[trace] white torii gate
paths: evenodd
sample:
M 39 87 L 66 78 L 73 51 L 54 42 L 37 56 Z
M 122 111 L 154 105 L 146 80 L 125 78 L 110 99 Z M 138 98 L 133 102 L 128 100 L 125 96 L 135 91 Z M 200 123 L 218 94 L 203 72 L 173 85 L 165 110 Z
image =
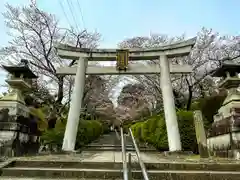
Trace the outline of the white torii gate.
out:
M 154 60 L 159 59 L 159 64 L 144 66 L 146 65 L 129 64 L 127 71 L 119 71 L 116 67 L 92 66 L 88 65 L 88 61 L 116 61 L 116 49 L 95 49 L 77 48 L 62 44 L 56 47 L 57 52 L 60 57 L 66 59 L 78 60 L 77 67 L 62 67 L 56 70 L 58 74 L 67 75 L 75 75 L 75 85 L 73 91 L 67 122 L 62 148 L 63 151 L 74 151 L 81 109 L 85 83 L 85 78 L 86 74 L 104 75 L 115 74 L 161 74 L 161 85 L 164 107 L 164 111 L 168 137 L 169 151 L 179 151 L 182 149 L 176 113 L 173 91 L 170 77 L 170 73 L 183 73 L 185 74 L 193 72 L 191 66 L 187 65 L 175 65 L 169 64 L 168 58 L 190 55 L 189 54 L 192 48 L 195 44 L 197 38 L 193 38 L 186 41 L 174 44 L 168 45 L 153 49 L 129 49 L 129 60 L 133 61 L 142 60 Z

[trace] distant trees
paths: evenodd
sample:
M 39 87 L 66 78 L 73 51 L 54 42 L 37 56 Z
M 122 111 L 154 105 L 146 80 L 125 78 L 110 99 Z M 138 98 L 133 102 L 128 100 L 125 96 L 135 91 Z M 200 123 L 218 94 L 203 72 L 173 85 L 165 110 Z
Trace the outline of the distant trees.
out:
M 206 96 L 208 94 L 214 91 L 215 87 L 215 82 L 210 76 L 214 69 L 218 67 L 223 61 L 230 60 L 238 61 L 240 56 L 240 38 L 237 36 L 221 36 L 217 33 L 210 29 L 203 28 L 197 35 L 197 40 L 196 44 L 191 53 L 189 57 L 171 59 L 173 64 L 178 64 L 182 63 L 191 65 L 193 68 L 193 73 L 188 75 L 176 76 L 172 75 L 172 82 L 174 90 L 174 94 L 176 99 L 177 106 L 189 110 L 191 107 L 192 101 L 197 98 Z M 158 34 L 151 34 L 150 36 L 142 37 L 136 37 L 125 40 L 119 43 L 119 47 L 126 48 L 151 48 L 158 47 L 162 45 L 168 44 L 184 40 L 187 38 L 183 35 L 178 37 L 170 37 L 166 35 Z M 147 87 L 146 89 L 155 96 L 156 104 L 155 108 L 162 108 L 162 104 L 160 84 L 160 80 L 159 75 L 139 75 L 137 76 L 132 76 L 129 78 L 133 78 L 139 82 Z M 146 61 L 142 64 L 158 63 L 158 61 Z M 160 111 L 155 109 L 154 111 Z
M 25 7 L 13 6 L 7 3 L 6 7 L 7 11 L 3 13 L 6 25 L 9 30 L 9 35 L 11 38 L 9 45 L 1 49 L 1 62 L 7 64 L 13 64 L 19 61 L 21 58 L 29 60 L 31 67 L 39 77 L 38 84 L 39 87 L 46 87 L 55 89 L 56 86 L 57 93 L 56 102 L 61 103 L 64 96 L 64 77 L 56 74 L 56 68 L 63 64 L 67 65 L 71 64 L 57 56 L 54 47 L 57 43 L 63 42 L 83 47 L 96 47 L 98 43 L 100 36 L 98 33 L 90 33 L 86 31 L 83 31 L 77 34 L 72 30 L 70 30 L 59 27 L 58 22 L 54 15 L 50 14 L 39 9 L 36 6 L 32 5 Z M 65 82 L 67 86 L 72 82 L 68 76 Z

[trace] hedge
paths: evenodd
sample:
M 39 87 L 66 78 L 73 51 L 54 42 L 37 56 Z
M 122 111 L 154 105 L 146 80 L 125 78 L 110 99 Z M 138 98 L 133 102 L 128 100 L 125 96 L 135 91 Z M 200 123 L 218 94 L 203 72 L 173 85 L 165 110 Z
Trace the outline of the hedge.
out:
M 154 116 L 153 116 L 144 122 L 140 122 L 135 124 L 131 126 L 131 128 L 135 137 L 140 141 L 148 143 L 152 145 L 161 151 L 167 151 L 168 149 L 168 142 L 166 126 L 163 113 L 158 115 Z M 179 110 L 177 113 L 178 118 L 178 122 L 181 139 L 183 149 L 185 150 L 189 150 L 195 152 L 196 152 L 197 146 L 193 118 L 193 114 L 191 111 L 187 111 Z
M 103 127 L 101 123 L 99 121 L 95 120 L 82 120 L 82 118 L 79 122 L 78 131 L 76 140 L 76 144 L 75 148 L 78 149 L 87 144 L 98 138 L 103 132 Z M 66 122 L 66 120 L 62 121 L 58 120 L 54 129 L 48 130 L 44 132 L 41 138 L 43 140 L 44 144 L 50 144 L 59 148 L 62 146 L 63 139 L 64 137 Z

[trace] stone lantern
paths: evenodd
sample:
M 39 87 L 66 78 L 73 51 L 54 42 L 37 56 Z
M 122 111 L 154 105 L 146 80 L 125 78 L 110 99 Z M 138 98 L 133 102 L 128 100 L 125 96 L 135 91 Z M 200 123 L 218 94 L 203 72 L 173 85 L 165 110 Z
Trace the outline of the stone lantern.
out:
M 28 66 L 28 60 L 21 60 L 20 64 L 9 66 L 2 66 L 2 68 L 8 72 L 8 77 L 6 80 L 9 86 L 9 93 L 4 96 L 0 99 L 0 155 L 4 156 L 8 156 L 19 155 L 24 153 L 24 146 L 29 143 L 29 134 L 30 130 L 29 119 L 29 109 L 26 105 L 24 99 L 24 93 L 30 91 L 33 85 L 33 80 L 38 77 L 32 72 Z
M 216 156 L 225 157 L 235 158 L 239 159 L 240 158 L 239 154 L 240 150 L 240 93 L 238 89 L 240 82 L 240 78 L 237 76 L 240 72 L 240 65 L 232 62 L 225 62 L 214 72 L 213 77 L 222 77 L 222 78 L 219 84 L 219 88 L 223 88 L 227 90 L 228 93 L 222 105 L 219 109 L 217 114 L 214 117 L 214 121 L 208 133 L 208 137 L 207 141 L 210 152 L 211 153 Z
M 37 77 L 30 69 L 28 66 L 28 61 L 26 60 L 21 60 L 21 61 L 18 65 L 8 66 L 2 66 L 4 70 L 6 70 L 9 74 L 9 76 L 6 81 L 8 83 L 10 91 L 8 94 L 1 98 L 0 103 L 0 109 L 4 108 L 8 108 L 9 110 L 9 114 L 12 115 L 20 115 L 27 116 L 28 112 L 28 108 L 25 105 L 24 96 L 22 95 L 26 92 L 31 90 L 33 83 L 33 79 L 36 79 Z

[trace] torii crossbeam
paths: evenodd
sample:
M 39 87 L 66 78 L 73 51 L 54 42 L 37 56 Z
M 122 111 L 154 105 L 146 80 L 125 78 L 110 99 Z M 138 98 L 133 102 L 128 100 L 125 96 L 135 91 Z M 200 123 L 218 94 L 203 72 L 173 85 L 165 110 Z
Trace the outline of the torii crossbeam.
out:
M 124 72 L 114 67 L 94 66 L 88 65 L 88 61 L 116 61 L 116 55 L 118 51 L 117 49 L 97 49 L 77 48 L 62 44 L 56 47 L 58 55 L 62 58 L 67 59 L 78 60 L 77 67 L 62 67 L 56 70 L 58 74 L 75 75 L 75 85 L 73 91 L 71 103 L 64 137 L 62 149 L 65 151 L 74 151 L 78 126 L 79 122 L 79 117 L 81 110 L 85 79 L 86 74 L 104 75 L 115 74 L 161 74 L 161 85 L 164 107 L 165 119 L 167 128 L 169 151 L 181 151 L 181 144 L 176 113 L 173 92 L 170 76 L 171 73 L 187 74 L 192 72 L 191 66 L 187 65 L 175 65 L 169 64 L 168 58 L 188 56 L 195 43 L 197 38 L 193 38 L 185 41 L 152 49 L 128 49 L 128 54 L 127 61 L 150 60 L 155 60 L 159 59 L 159 64 L 146 66 L 137 64 L 125 64 L 126 66 Z

